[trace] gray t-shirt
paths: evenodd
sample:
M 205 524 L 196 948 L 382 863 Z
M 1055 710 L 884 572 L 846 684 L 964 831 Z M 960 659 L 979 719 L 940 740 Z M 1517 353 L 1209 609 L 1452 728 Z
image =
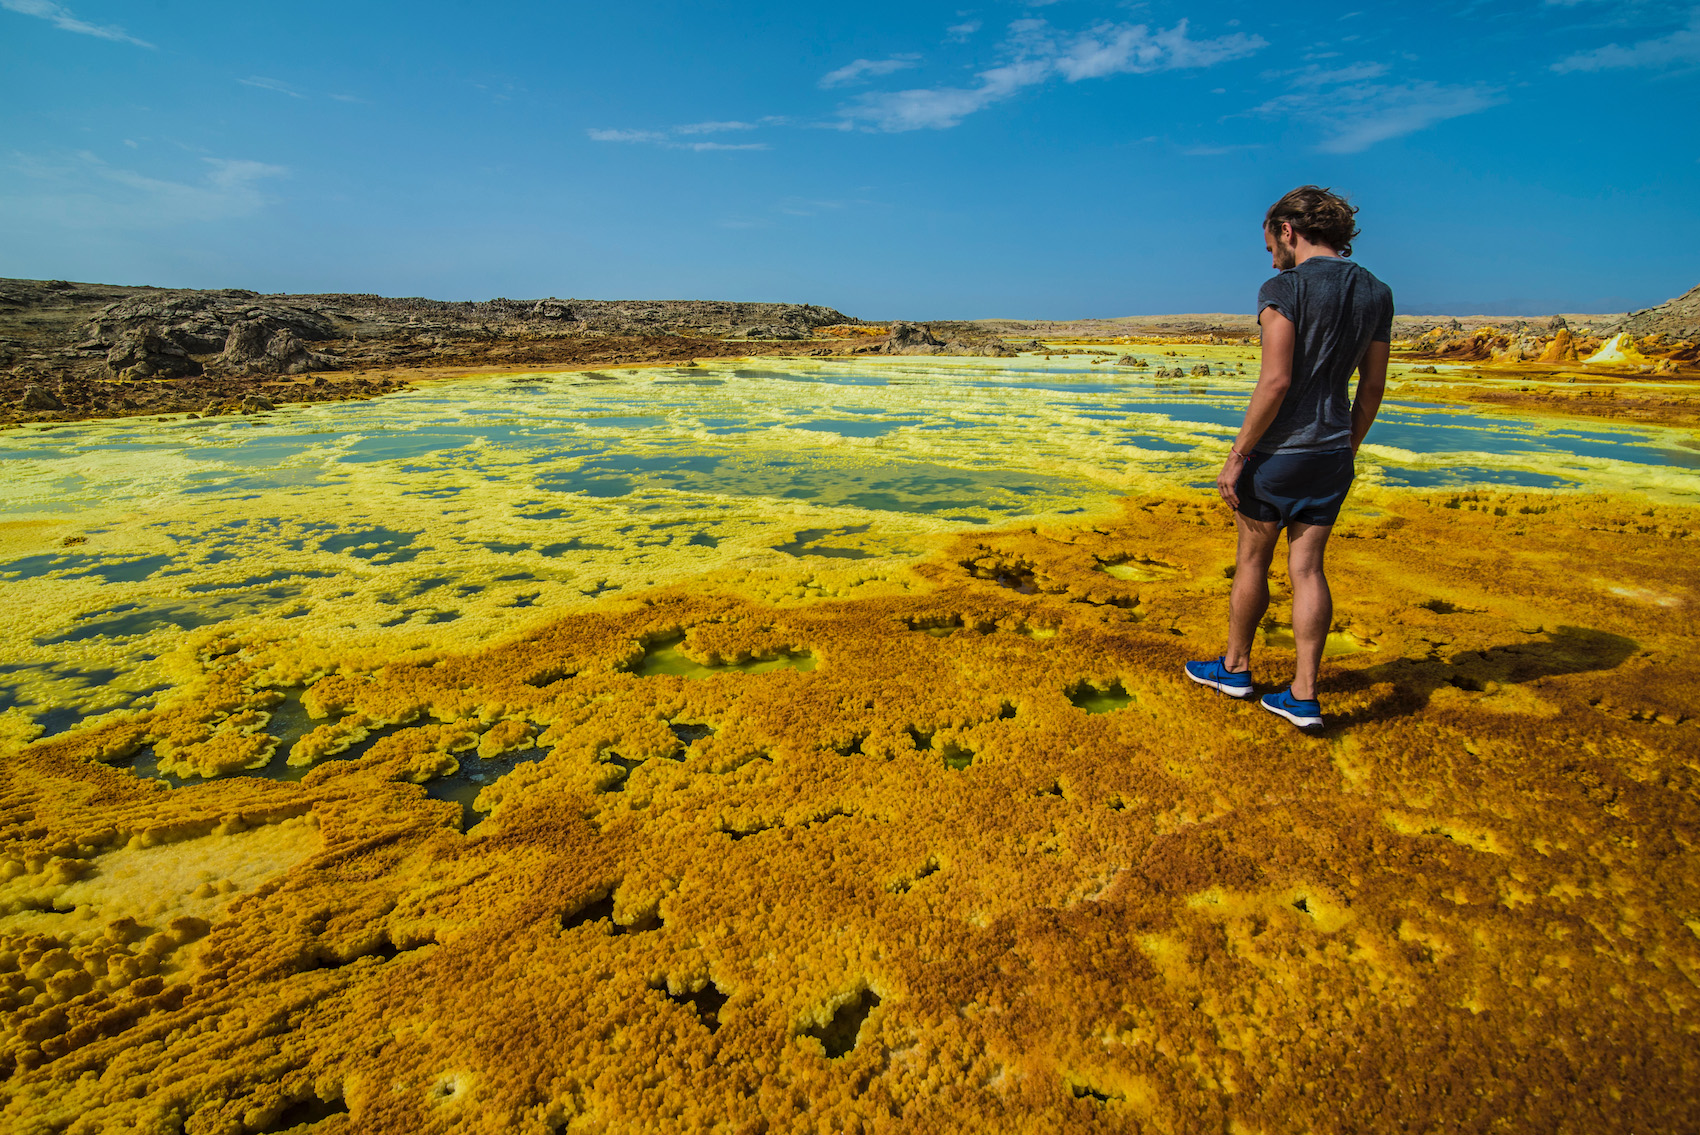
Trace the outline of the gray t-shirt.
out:
M 1391 289 L 1356 262 L 1337 257 L 1315 256 L 1265 282 L 1259 291 L 1257 315 L 1270 306 L 1295 324 L 1296 333 L 1291 384 L 1273 422 L 1254 447 L 1259 454 L 1325 452 L 1351 446 L 1351 377 L 1370 342 L 1390 342 L 1394 307 Z

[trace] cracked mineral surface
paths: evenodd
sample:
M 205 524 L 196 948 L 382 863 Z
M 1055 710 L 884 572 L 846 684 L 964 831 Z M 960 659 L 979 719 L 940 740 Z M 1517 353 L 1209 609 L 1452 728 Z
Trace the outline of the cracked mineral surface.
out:
M 1180 663 L 1219 652 L 1233 557 L 1231 519 L 1208 492 L 1257 365 L 1252 347 L 1198 345 L 1131 353 L 1184 378 L 1115 371 L 1086 358 L 793 360 L 437 382 L 369 402 L 299 406 L 239 419 L 93 422 L 8 432 L 0 527 L 0 1126 L 16 1132 L 825 1131 L 1678 1131 L 1700 1125 L 1700 871 L 1700 670 L 1693 653 L 1700 453 L 1686 430 L 1650 423 L 1533 419 L 1392 397 L 1366 448 L 1329 557 L 1338 610 L 1320 687 L 1332 726 L 1319 738 L 1187 683 Z M 1271 689 L 1292 660 L 1280 569 L 1255 673 Z

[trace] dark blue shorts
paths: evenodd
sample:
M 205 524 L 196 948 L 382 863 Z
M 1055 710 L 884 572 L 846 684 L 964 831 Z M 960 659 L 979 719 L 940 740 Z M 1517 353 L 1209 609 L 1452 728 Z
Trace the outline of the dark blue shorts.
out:
M 1235 487 L 1239 498 L 1238 511 L 1251 520 L 1278 521 L 1283 529 L 1294 522 L 1317 525 L 1333 525 L 1354 478 L 1354 455 L 1350 447 L 1339 450 L 1268 455 L 1254 452 L 1247 461 Z

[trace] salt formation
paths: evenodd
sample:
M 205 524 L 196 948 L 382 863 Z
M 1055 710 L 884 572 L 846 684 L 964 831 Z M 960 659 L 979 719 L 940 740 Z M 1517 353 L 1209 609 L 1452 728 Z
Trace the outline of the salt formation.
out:
M 1340 652 L 1322 671 L 1335 730 L 1320 740 L 1189 686 L 1179 664 L 1218 643 L 1233 557 L 1228 518 L 1197 495 L 1147 491 L 1113 513 L 942 536 L 925 557 L 715 566 L 681 583 L 627 589 L 483 640 L 454 620 L 383 639 L 373 625 L 214 624 L 184 632 L 159 701 L 33 741 L 17 723 L 1 760 L 0 1119 L 13 1132 L 944 1131 L 1338 1131 L 1375 1129 L 1684 1130 L 1700 1119 L 1692 1015 L 1700 963 L 1695 831 L 1700 672 L 1692 652 L 1695 508 L 1599 494 L 1387 493 L 1366 488 L 1335 533 Z M 134 770 L 228 771 L 285 742 L 278 723 L 297 711 L 296 781 L 228 775 L 175 787 Z M 471 818 L 431 787 L 482 766 L 511 769 L 478 791 Z M 1262 647 L 1257 675 L 1272 680 L 1291 657 Z
M 1626 332 L 1612 336 L 1595 352 L 1582 361 L 1587 364 L 1604 365 L 1637 366 L 1649 361 L 1637 349 L 1633 336 Z

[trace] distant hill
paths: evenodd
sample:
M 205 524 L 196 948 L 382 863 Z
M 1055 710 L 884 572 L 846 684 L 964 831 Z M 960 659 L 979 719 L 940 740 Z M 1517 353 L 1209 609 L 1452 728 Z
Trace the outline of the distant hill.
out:
M 1655 307 L 1634 312 L 1615 327 L 1615 331 L 1631 333 L 1638 337 L 1663 333 L 1676 339 L 1700 341 L 1700 284 L 1682 294 Z
M 763 354 L 833 354 L 840 342 L 816 340 L 821 328 L 861 323 L 835 310 L 815 305 L 713 301 L 625 301 L 558 299 L 457 302 L 361 295 L 265 295 L 241 289 L 196 290 L 0 278 L 0 427 L 12 422 L 188 412 L 223 412 L 231 406 L 338 400 L 395 388 L 404 380 L 384 370 L 551 367 L 673 362 Z
M 1449 301 L 1438 303 L 1398 304 L 1400 314 L 1421 317 L 1463 317 L 1467 314 L 1501 320 L 1517 318 L 1529 319 L 1549 317 L 1556 313 L 1571 318 L 1572 312 L 1562 310 L 1554 303 L 1513 299 L 1495 301 L 1478 299 Z M 1592 306 L 1592 314 L 1577 314 L 1582 319 L 1602 319 L 1619 318 L 1632 307 L 1630 301 L 1606 302 L 1623 297 L 1608 297 Z

